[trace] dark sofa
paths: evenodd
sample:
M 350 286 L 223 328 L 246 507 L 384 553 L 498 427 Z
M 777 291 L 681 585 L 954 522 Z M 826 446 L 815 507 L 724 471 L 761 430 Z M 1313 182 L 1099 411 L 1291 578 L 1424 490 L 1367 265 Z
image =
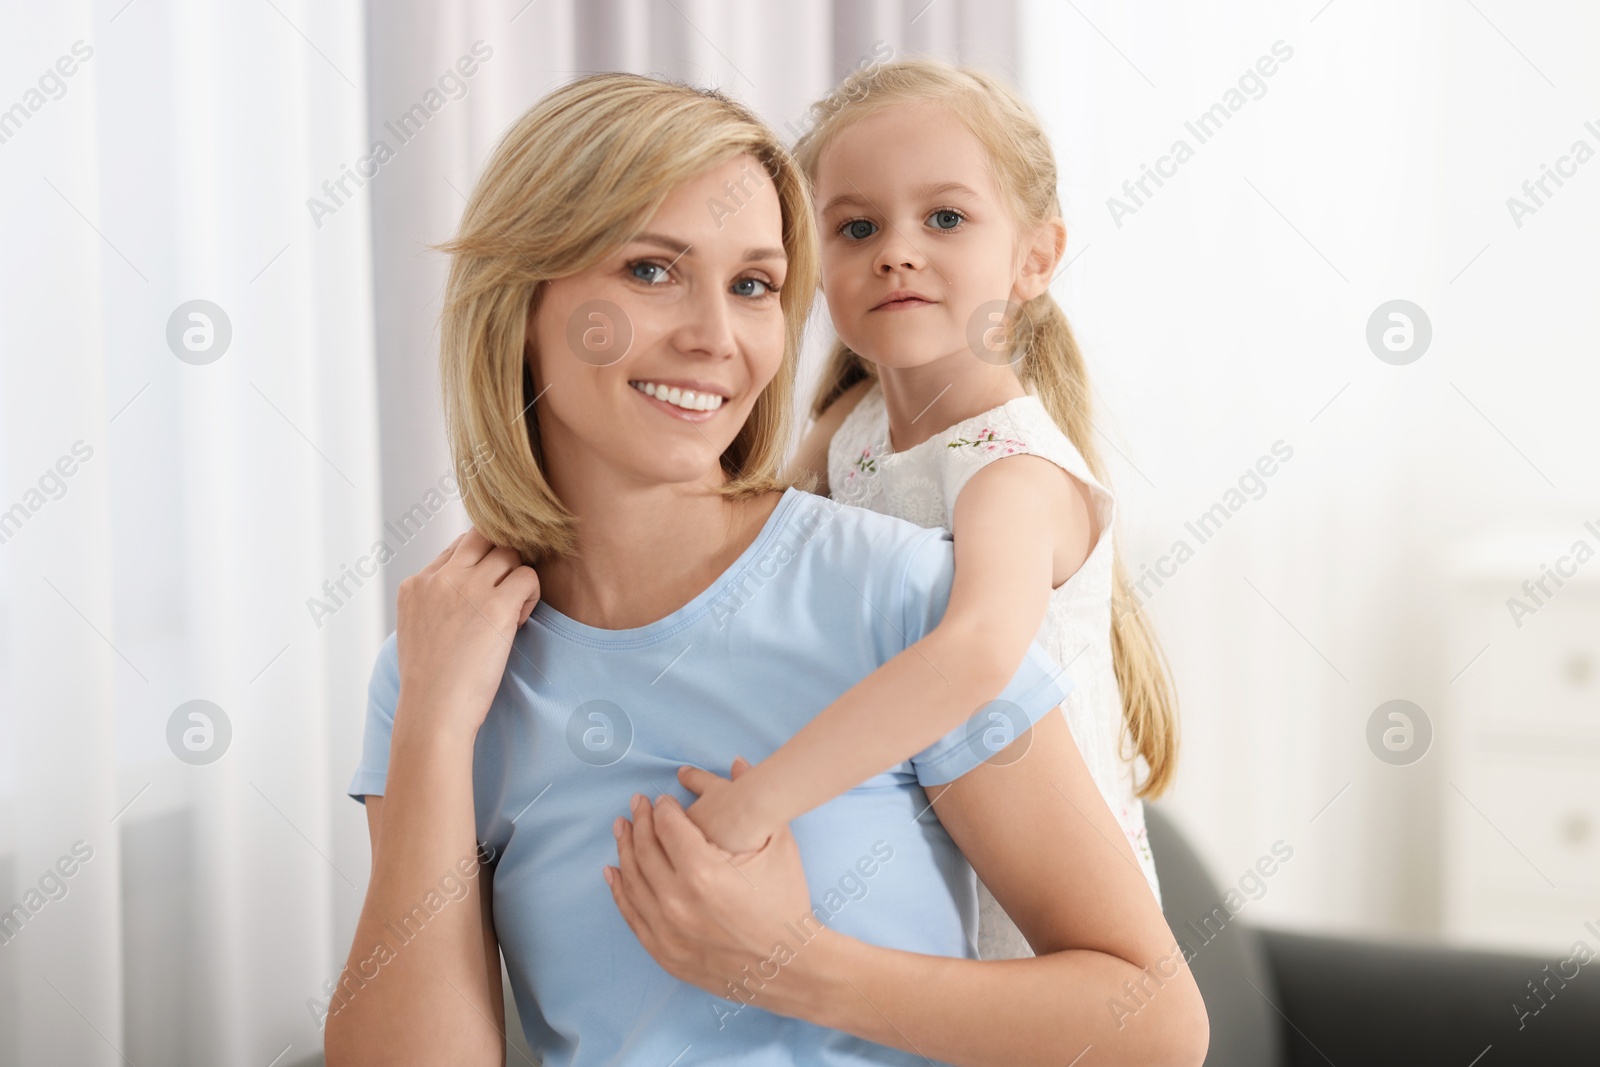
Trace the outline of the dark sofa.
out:
M 1551 958 L 1315 936 L 1253 927 L 1239 918 L 1222 924 L 1215 918 L 1225 896 L 1174 824 L 1156 805 L 1146 808 L 1149 840 L 1159 873 L 1166 919 L 1186 954 L 1207 1006 L 1211 1033 L 1207 1067 L 1490 1067 L 1600 1064 L 1600 948 L 1584 929 L 1573 932 L 1598 954 L 1591 963 L 1559 969 L 1567 954 Z

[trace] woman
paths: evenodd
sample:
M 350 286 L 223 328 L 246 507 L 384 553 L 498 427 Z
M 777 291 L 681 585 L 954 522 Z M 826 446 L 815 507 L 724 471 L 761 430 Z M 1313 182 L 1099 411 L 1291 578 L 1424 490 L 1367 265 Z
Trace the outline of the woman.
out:
M 1037 647 L 981 721 L 803 817 L 760 850 L 729 858 L 697 838 L 681 808 L 739 753 L 762 759 L 844 689 L 933 628 L 948 599 L 953 559 L 948 535 L 809 496 L 780 479 L 799 338 L 817 278 L 810 208 L 794 164 L 764 125 L 720 95 L 624 74 L 575 81 L 539 103 L 505 136 L 475 190 L 456 241 L 442 330 L 446 416 L 473 528 L 400 588 L 399 623 L 374 668 L 364 758 L 349 792 L 366 800 L 374 865 L 354 944 L 325 1028 L 329 1064 L 503 1063 L 502 948 L 525 1030 L 547 1064 L 1037 1063 L 1098 1062 L 1199 1063 L 1205 1051 L 1204 1011 L 1191 978 L 1055 707 L 1068 688 Z M 1034 960 L 972 960 L 976 870 L 1037 949 Z M 949 676 L 964 664 L 929 663 Z

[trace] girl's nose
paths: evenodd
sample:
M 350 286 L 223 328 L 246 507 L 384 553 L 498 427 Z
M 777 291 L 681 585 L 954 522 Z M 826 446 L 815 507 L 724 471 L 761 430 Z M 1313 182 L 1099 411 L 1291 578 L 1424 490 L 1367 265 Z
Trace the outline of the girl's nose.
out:
M 885 274 L 898 270 L 920 270 L 926 266 L 926 259 L 912 243 L 901 236 L 895 230 L 890 230 L 875 261 L 875 269 Z

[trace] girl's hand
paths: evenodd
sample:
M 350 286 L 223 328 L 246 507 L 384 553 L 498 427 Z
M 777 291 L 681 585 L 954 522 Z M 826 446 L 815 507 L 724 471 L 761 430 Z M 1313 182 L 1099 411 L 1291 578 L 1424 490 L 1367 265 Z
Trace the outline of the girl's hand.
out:
M 620 867 L 603 869 L 617 907 L 645 949 L 670 975 L 721 997 L 746 1000 L 773 1011 L 782 1011 L 783 993 L 799 981 L 783 982 L 790 955 L 773 956 L 776 942 L 790 944 L 799 958 L 805 951 L 787 926 L 812 917 L 809 891 L 795 841 L 786 824 L 758 851 L 730 856 L 705 839 L 674 798 L 664 796 L 656 803 L 634 801 L 635 823 L 619 817 L 616 822 Z M 698 795 L 727 787 L 729 781 L 704 770 L 689 768 L 679 773 L 684 785 Z M 736 779 L 751 767 L 742 757 L 734 762 L 731 775 Z M 758 992 L 740 984 L 757 975 Z
M 748 800 L 748 788 L 753 782 L 742 782 L 736 786 L 713 775 L 706 775 L 717 784 L 705 792 L 695 789 L 700 795 L 686 810 L 688 818 L 712 844 L 731 854 L 754 852 L 762 848 L 773 835 L 784 828 L 786 824 L 768 824 L 759 816 L 759 807 Z M 689 783 L 680 771 L 680 778 L 689 787 Z M 707 774 L 691 767 L 694 773 Z
M 473 528 L 453 540 L 426 568 L 401 582 L 398 594 L 397 646 L 401 681 L 402 704 L 432 724 L 474 735 L 483 722 L 503 677 L 515 631 L 525 622 L 539 599 L 539 580 L 533 568 L 523 565 L 516 549 L 496 546 Z

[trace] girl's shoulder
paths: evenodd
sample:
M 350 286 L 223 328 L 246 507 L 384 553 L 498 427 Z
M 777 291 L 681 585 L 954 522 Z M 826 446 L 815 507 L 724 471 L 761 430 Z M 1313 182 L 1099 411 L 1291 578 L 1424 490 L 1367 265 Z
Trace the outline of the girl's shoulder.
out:
M 959 423 L 924 443 L 939 442 L 937 463 L 943 468 L 943 488 L 952 505 L 966 483 L 980 470 L 992 462 L 1013 455 L 1030 454 L 1052 462 L 1083 483 L 1107 510 L 1112 504 L 1112 494 L 1093 474 L 1081 452 L 1050 415 L 1038 397 L 1028 394 Z

